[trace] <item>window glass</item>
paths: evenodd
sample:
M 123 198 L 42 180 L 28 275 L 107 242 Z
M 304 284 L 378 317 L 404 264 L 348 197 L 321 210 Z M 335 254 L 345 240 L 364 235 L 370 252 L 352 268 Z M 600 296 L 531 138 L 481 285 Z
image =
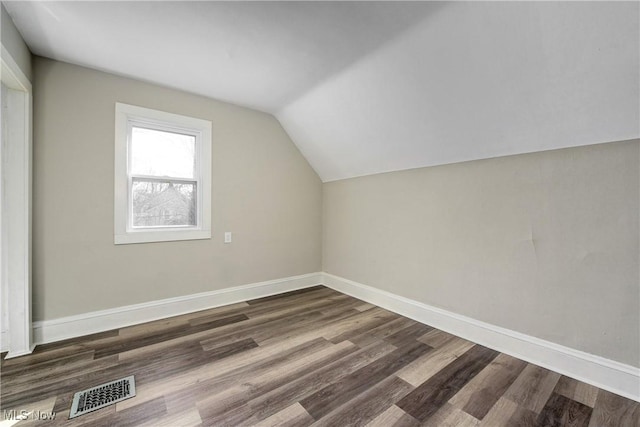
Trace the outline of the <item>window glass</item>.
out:
M 133 206 L 132 219 L 134 227 L 195 226 L 197 223 L 196 198 L 196 183 L 170 182 L 163 182 L 133 178 L 132 189 Z
M 183 178 L 195 178 L 195 136 L 133 126 L 131 133 L 131 173 L 135 175 L 163 176 Z

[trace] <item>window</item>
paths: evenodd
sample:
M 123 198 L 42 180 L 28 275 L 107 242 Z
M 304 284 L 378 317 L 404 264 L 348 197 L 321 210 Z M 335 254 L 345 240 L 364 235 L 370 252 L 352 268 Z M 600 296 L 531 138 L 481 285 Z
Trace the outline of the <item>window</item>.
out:
M 115 243 L 120 244 L 201 239 L 211 238 L 210 222 L 211 138 L 211 122 L 116 102 L 115 188 Z

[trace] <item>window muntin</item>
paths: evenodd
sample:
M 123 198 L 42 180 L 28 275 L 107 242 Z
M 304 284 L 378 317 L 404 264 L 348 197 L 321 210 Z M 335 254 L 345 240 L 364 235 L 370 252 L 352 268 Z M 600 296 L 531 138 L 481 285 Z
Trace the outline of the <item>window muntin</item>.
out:
M 211 122 L 118 103 L 116 109 L 116 193 L 115 244 L 210 238 L 210 158 Z

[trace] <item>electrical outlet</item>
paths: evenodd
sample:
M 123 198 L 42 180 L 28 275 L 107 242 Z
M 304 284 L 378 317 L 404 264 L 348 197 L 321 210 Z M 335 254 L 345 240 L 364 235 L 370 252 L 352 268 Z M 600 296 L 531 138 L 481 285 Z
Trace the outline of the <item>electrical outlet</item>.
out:
M 225 232 L 224 235 L 224 243 L 231 243 L 232 241 L 232 233 L 230 232 Z

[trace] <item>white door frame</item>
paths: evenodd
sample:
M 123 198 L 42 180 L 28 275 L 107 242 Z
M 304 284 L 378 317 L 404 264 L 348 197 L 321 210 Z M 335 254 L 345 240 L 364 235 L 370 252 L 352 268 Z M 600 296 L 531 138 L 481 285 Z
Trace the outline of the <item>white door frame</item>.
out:
M 1 316 L 8 325 L 1 325 L 2 335 L 0 345 L 1 351 L 8 351 L 6 358 L 16 357 L 33 352 L 31 308 L 31 240 L 32 180 L 32 85 L 5 48 L 1 46 L 0 62 L 1 66 L 0 79 L 7 88 L 7 109 L 2 111 L 1 119 L 6 130 L 2 135 L 2 141 L 0 149 L 0 275 L 1 285 L 5 290 L 5 300 L 1 306 L 3 311 L 8 311 Z

